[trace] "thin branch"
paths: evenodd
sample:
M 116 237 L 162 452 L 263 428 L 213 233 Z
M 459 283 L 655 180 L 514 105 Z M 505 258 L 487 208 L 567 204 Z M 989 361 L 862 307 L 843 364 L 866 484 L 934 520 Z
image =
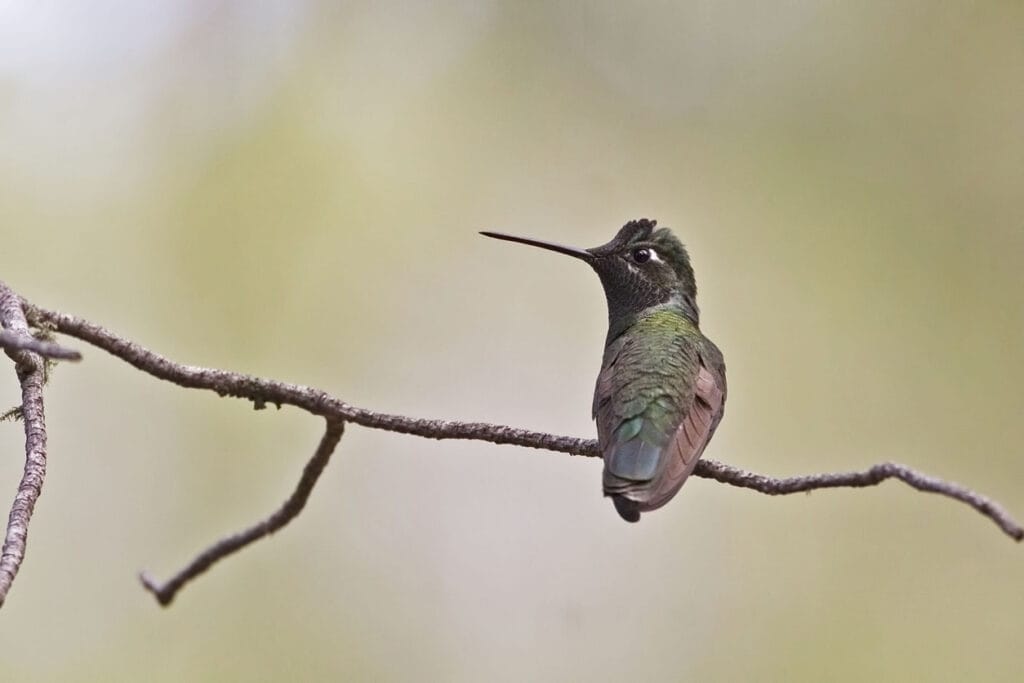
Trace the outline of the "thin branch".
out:
M 246 398 L 262 409 L 267 403 L 292 405 L 317 415 L 352 422 L 366 427 L 436 439 L 472 439 L 593 457 L 600 457 L 597 441 L 556 435 L 485 423 L 421 419 L 375 412 L 353 406 L 318 389 L 225 371 L 178 364 L 100 326 L 74 316 L 42 309 L 26 303 L 26 310 L 33 321 L 50 325 L 56 330 L 92 344 L 145 372 L 183 387 L 213 390 L 220 395 Z M 701 460 L 694 475 L 772 495 L 780 495 L 822 488 L 871 486 L 889 478 L 897 478 L 920 490 L 937 493 L 967 503 L 994 521 L 1003 531 L 1016 540 L 1024 540 L 1024 529 L 997 503 L 962 486 L 925 475 L 902 465 L 884 463 L 859 473 L 831 473 L 779 479 L 748 472 L 711 460 Z
M 0 281 L 0 321 L 5 337 L 19 342 L 4 347 L 6 353 L 14 362 L 22 393 L 21 412 L 26 437 L 25 446 L 25 463 L 22 477 L 10 511 L 3 545 L 0 551 L 0 607 L 4 603 L 25 556 L 29 526 L 36 502 L 41 493 L 46 471 L 46 430 L 42 389 L 45 379 L 44 361 L 26 340 L 32 340 L 20 298 Z
M 81 354 L 77 351 L 63 347 L 55 343 L 20 334 L 11 330 L 0 330 L 0 347 L 6 351 L 17 350 L 29 350 L 47 359 L 81 361 Z M 15 296 L 15 301 L 19 300 Z
M 277 513 L 250 529 L 214 544 L 166 584 L 159 584 L 144 575 L 143 584 L 165 605 L 184 584 L 210 567 L 214 562 L 284 525 L 300 511 L 323 465 L 310 474 L 316 462 L 329 456 L 340 435 L 341 424 L 350 422 L 370 428 L 437 439 L 467 439 L 522 446 L 576 455 L 600 457 L 597 441 L 568 437 L 485 423 L 422 419 L 376 412 L 353 406 L 319 389 L 222 370 L 183 365 L 159 355 L 96 324 L 74 316 L 43 309 L 22 301 L 25 313 L 34 325 L 45 326 L 96 346 L 148 374 L 186 388 L 205 389 L 215 393 L 250 400 L 260 410 L 268 404 L 291 405 L 328 420 L 328 431 L 293 496 Z M 752 473 L 710 460 L 699 461 L 695 475 L 774 496 L 825 488 L 871 486 L 893 477 L 917 489 L 938 494 L 966 503 L 998 525 L 1008 536 L 1019 541 L 1024 539 L 1024 530 L 999 504 L 965 487 L 926 475 L 902 465 L 884 462 L 862 472 L 821 474 L 779 479 Z M 339 430 L 332 442 L 332 424 Z
M 696 474 L 735 486 L 751 489 L 769 495 L 785 495 L 818 489 L 846 487 L 859 488 L 877 485 L 889 478 L 897 479 L 918 490 L 942 495 L 965 503 L 992 520 L 1005 533 L 1016 541 L 1024 540 L 1024 530 L 999 503 L 961 485 L 924 474 L 902 464 L 890 462 L 877 464 L 864 471 L 817 474 L 778 479 L 744 471 L 713 460 L 704 460 L 699 463 Z
M 206 571 L 219 560 L 284 527 L 302 511 L 317 481 L 327 464 L 343 433 L 345 423 L 328 418 L 325 432 L 314 454 L 305 466 L 301 477 L 294 491 L 278 510 L 265 519 L 246 529 L 218 541 L 203 551 L 185 567 L 164 583 L 159 583 L 144 572 L 140 573 L 140 579 L 144 587 L 153 594 L 162 606 L 170 605 L 179 590 L 186 584 Z
M 486 423 L 423 419 L 376 412 L 353 406 L 319 389 L 222 370 L 178 364 L 98 325 L 71 315 L 46 310 L 24 302 L 26 313 L 34 324 L 45 324 L 60 332 L 94 345 L 148 374 L 186 388 L 210 390 L 223 397 L 228 396 L 251 400 L 258 410 L 269 404 L 294 406 L 318 416 L 338 419 L 366 427 L 436 439 L 481 440 L 499 444 L 516 445 L 577 455 L 598 456 L 596 441 L 562 436 Z

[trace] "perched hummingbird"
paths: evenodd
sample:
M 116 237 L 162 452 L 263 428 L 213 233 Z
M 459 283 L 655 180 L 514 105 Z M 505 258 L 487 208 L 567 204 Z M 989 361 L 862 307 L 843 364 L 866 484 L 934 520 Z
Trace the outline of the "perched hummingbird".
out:
M 641 512 L 653 511 L 669 501 L 690 475 L 723 416 L 726 393 L 725 364 L 720 350 L 700 332 L 695 278 L 686 249 L 667 228 L 656 229 L 655 220 L 641 219 L 627 222 L 610 242 L 600 247 L 583 249 L 493 232 L 481 232 L 485 236 L 539 247 L 581 259 L 596 271 L 604 287 L 608 308 L 609 327 L 593 402 L 593 415 L 597 423 L 599 446 L 604 459 L 603 494 L 611 497 L 619 515 L 628 522 L 638 522 Z

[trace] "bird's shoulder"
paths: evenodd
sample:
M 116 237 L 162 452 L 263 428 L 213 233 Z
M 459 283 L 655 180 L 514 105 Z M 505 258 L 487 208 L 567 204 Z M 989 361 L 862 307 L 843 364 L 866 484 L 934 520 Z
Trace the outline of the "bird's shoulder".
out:
M 642 316 L 622 334 L 606 346 L 594 398 L 593 414 L 596 418 L 602 413 L 613 421 L 641 413 L 651 404 L 660 403 L 665 414 L 678 415 L 693 398 L 694 380 L 701 364 L 701 334 L 696 325 L 682 314 L 670 309 L 661 309 Z

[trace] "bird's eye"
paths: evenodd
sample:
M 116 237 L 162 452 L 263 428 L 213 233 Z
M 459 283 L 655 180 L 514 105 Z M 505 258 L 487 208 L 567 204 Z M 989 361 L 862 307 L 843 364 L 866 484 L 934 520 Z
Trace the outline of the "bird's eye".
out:
M 636 263 L 644 263 L 651 259 L 651 250 L 647 248 L 642 247 L 633 250 L 631 255 L 633 259 Z

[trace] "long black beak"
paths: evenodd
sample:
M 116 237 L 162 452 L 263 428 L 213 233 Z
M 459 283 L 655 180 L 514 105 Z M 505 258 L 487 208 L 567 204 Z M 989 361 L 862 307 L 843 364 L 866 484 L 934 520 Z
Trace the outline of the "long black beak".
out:
M 594 257 L 591 253 L 583 249 L 569 246 L 501 233 L 486 231 L 481 231 L 480 234 L 489 237 L 502 240 L 520 243 L 553 251 L 581 259 L 588 262 L 593 261 Z

